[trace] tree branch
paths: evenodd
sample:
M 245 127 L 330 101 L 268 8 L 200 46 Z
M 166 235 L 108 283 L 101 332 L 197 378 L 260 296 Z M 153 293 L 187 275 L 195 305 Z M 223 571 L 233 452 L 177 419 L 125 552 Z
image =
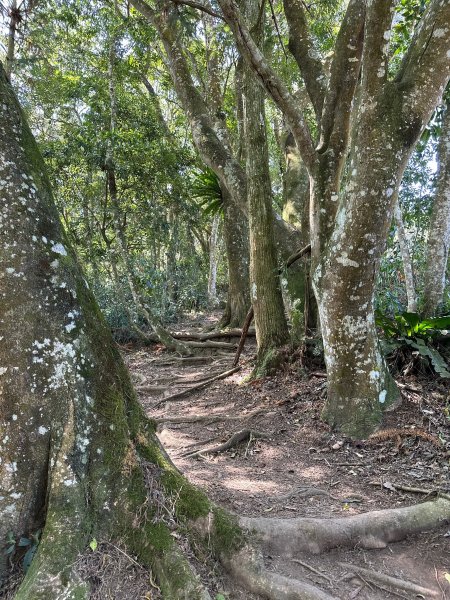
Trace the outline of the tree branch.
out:
M 388 68 L 388 54 L 392 20 L 396 0 L 373 0 L 368 4 L 365 30 L 364 47 L 362 59 L 362 88 L 364 96 L 369 98 L 373 98 L 383 86 L 387 80 Z
M 398 89 L 402 93 L 404 113 L 405 118 L 410 120 L 412 115 L 419 117 L 424 125 L 429 119 L 433 108 L 438 104 L 450 77 L 450 1 L 431 0 L 420 21 L 412 42 L 395 79 Z
M 207 6 L 201 3 L 194 0 L 170 0 L 176 4 L 189 6 L 216 18 L 224 21 L 224 17 Z
M 223 12 L 226 21 L 233 33 L 240 52 L 268 93 L 283 113 L 295 139 L 304 162 L 310 172 L 317 167 L 317 157 L 309 128 L 300 109 L 285 85 L 268 63 L 250 34 L 234 0 L 218 0 Z
M 331 144 L 336 156 L 341 155 L 347 145 L 352 102 L 354 97 L 356 86 L 359 78 L 364 37 L 365 3 L 360 0 L 350 0 L 347 10 L 336 41 L 334 56 L 331 66 L 330 76 L 325 98 L 321 123 L 321 131 L 319 144 L 317 150 L 322 153 L 330 144 L 331 137 L 333 137 Z
M 317 119 L 320 123 L 327 82 L 325 73 L 321 61 L 310 34 L 305 12 L 304 3 L 300 0 L 283 0 L 284 10 L 289 29 L 289 42 L 288 47 L 298 65 L 305 83 L 307 91 L 316 114 Z

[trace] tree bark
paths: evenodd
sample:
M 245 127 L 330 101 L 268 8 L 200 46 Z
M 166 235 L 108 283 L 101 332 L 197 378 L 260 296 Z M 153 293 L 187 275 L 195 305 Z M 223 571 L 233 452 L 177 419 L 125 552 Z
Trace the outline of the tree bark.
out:
M 414 278 L 414 274 L 411 253 L 409 248 L 405 230 L 401 208 L 398 201 L 394 209 L 394 217 L 397 229 L 397 237 L 401 254 L 405 279 L 405 284 L 407 299 L 407 311 L 417 313 L 417 297 Z
M 447 267 L 450 244 L 450 104 L 447 104 L 444 117 L 437 155 L 438 167 L 436 188 L 430 222 L 427 242 L 425 272 L 423 314 L 428 317 L 436 315 L 443 300 L 446 278 Z
M 17 4 L 17 0 L 12 0 L 9 12 L 10 18 L 8 36 L 8 40 L 6 57 L 5 62 L 5 71 L 8 78 L 11 79 L 13 67 L 15 56 L 16 34 L 17 30 L 17 26 L 20 21 L 20 13 Z
M 389 40 L 393 17 L 391 0 L 374 0 L 366 5 L 358 0 L 350 0 L 337 39 L 321 116 L 317 120 L 319 144 L 315 147 L 310 129 L 300 106 L 258 47 L 233 0 L 218 0 L 225 19 L 247 64 L 283 113 L 310 176 L 311 188 L 310 212 L 313 282 L 319 309 L 328 375 L 328 396 L 324 414 L 329 423 L 356 437 L 363 437 L 378 425 L 383 407 L 396 400 L 397 392 L 378 347 L 373 305 L 375 282 L 381 255 L 384 249 L 401 178 L 408 159 L 424 127 L 441 98 L 450 76 L 450 31 L 448 27 L 450 4 L 433 0 L 428 4 L 408 50 L 393 80 L 388 79 Z M 321 102 L 322 86 L 313 85 L 318 63 L 309 63 L 311 36 L 301 36 L 297 41 L 302 45 L 296 55 L 312 104 L 317 107 Z M 292 30 L 292 17 L 286 12 Z M 309 60 L 301 58 L 305 51 Z M 300 28 L 307 25 L 297 22 Z
M 253 307 L 258 351 L 256 373 L 271 369 L 279 359 L 278 350 L 289 341 L 289 336 L 278 274 L 272 222 L 272 197 L 266 131 L 264 100 L 264 91 L 255 79 L 249 67 L 244 64 L 242 76 L 243 98 L 243 113 L 248 203 L 249 211 L 250 251 L 250 279 L 251 301 Z M 259 44 L 263 43 L 264 20 L 257 2 L 247 2 L 244 7 L 245 17 Z
M 282 216 L 285 220 L 295 226 L 301 234 L 302 248 L 310 243 L 309 215 L 310 211 L 310 185 L 308 172 L 304 165 L 292 134 L 290 132 L 285 136 L 284 143 L 285 169 L 284 168 L 283 187 L 284 204 Z M 297 312 L 302 313 L 303 321 L 297 325 L 302 331 L 294 332 L 293 338 L 299 339 L 303 337 L 305 330 L 310 330 L 315 328 L 317 324 L 317 307 L 310 280 L 310 272 L 311 264 L 308 256 L 294 267 L 294 272 L 286 271 L 282 276 L 288 291 L 286 303 L 289 307 L 291 316 Z
M 216 307 L 218 302 L 216 286 L 217 280 L 218 252 L 219 220 L 219 216 L 215 215 L 212 222 L 210 240 L 210 254 L 208 284 L 208 302 L 212 308 Z
M 249 260 L 249 237 L 247 217 L 241 212 L 231 200 L 228 193 L 225 189 L 223 193 L 224 211 L 223 227 L 228 269 L 228 287 L 227 304 L 219 326 L 242 327 L 250 302 Z

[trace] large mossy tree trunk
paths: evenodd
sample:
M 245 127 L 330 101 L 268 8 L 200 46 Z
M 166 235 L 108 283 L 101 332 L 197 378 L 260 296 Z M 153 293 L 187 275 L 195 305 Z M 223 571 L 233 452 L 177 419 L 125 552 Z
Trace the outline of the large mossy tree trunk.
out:
M 254 77 L 248 66 L 244 63 L 242 74 L 243 130 L 244 135 L 249 217 L 250 247 L 250 286 L 251 302 L 253 306 L 258 350 L 256 373 L 262 373 L 272 368 L 279 359 L 279 349 L 289 341 L 289 335 L 278 273 L 273 231 L 272 198 L 265 116 L 265 92 Z M 260 46 L 263 42 L 264 19 L 260 13 L 259 4 L 254 1 L 244 3 L 243 10 L 248 26 L 253 32 Z
M 183 480 L 167 459 L 156 438 L 152 424 L 145 418 L 134 394 L 127 372 L 89 289 L 59 221 L 41 156 L 3 71 L 0 66 L 0 178 L 1 216 L 0 269 L 1 274 L 0 327 L 1 450 L 0 539 L 4 542 L 11 533 L 15 539 L 43 530 L 38 551 L 16 595 L 21 600 L 88 598 L 88 586 L 79 579 L 73 566 L 77 555 L 84 550 L 91 539 L 119 538 L 145 563 L 153 567 L 167 598 L 208 598 L 191 568 L 177 548 L 167 526 L 155 518 L 156 508 L 150 503 L 144 477 L 146 468 L 164 482 L 165 494 L 180 494 L 179 508 L 194 519 L 209 512 L 207 499 Z M 148 507 L 148 517 L 142 516 L 144 506 Z

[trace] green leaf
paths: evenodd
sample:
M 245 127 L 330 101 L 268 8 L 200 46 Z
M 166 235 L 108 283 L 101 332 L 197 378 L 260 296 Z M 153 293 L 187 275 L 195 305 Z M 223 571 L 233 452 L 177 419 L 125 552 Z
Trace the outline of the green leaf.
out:
M 89 545 L 92 550 L 93 551 L 95 552 L 98 546 L 98 543 L 96 539 L 94 538 L 93 538 Z
M 420 322 L 420 317 L 417 313 L 409 312 L 404 312 L 401 316 L 402 319 L 406 322 L 409 327 L 408 328 L 409 336 L 413 332 L 417 332 L 417 327 Z
M 424 341 L 419 338 L 414 338 L 414 340 L 409 339 L 405 339 L 406 343 L 417 350 L 423 356 L 429 358 L 435 371 L 443 378 L 450 378 L 450 371 L 448 370 L 448 366 L 444 359 L 438 351 L 426 345 Z
M 25 537 L 21 537 L 19 540 L 18 545 L 20 547 L 27 547 L 31 545 L 31 540 Z
M 225 596 L 222 594 L 218 593 L 216 596 L 215 600 L 226 600 Z
M 446 315 L 441 317 L 435 318 L 426 319 L 422 320 L 418 327 L 418 332 L 426 331 L 431 329 L 438 330 L 443 330 L 450 329 L 450 315 Z
M 36 552 L 38 545 L 34 545 L 29 548 L 29 549 L 24 556 L 22 563 L 24 572 L 26 573 L 31 563 Z

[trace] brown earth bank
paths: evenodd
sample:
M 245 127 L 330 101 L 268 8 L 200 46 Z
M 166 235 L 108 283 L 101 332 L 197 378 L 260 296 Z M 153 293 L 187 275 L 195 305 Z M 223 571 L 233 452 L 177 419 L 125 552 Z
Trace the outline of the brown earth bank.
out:
M 255 349 L 253 337 L 248 339 L 239 371 L 194 390 L 188 389 L 231 369 L 233 353 L 209 351 L 199 359 L 182 360 L 158 347 L 121 346 L 139 395 L 148 416 L 158 421 L 159 437 L 174 463 L 189 480 L 206 491 L 212 500 L 239 515 L 288 518 L 301 517 L 336 518 L 386 508 L 395 508 L 421 502 L 440 493 L 450 495 L 450 426 L 448 381 L 410 378 L 398 380 L 402 398 L 401 405 L 386 413 L 379 431 L 367 441 L 351 441 L 330 430 L 320 417 L 325 396 L 326 374 L 319 369 L 312 371 L 299 356 L 274 376 L 249 382 Z M 266 566 L 282 574 L 311 582 L 336 597 L 343 599 L 450 597 L 450 530 L 444 526 L 437 530 L 412 536 L 406 540 L 378 550 L 333 550 L 316 558 L 310 554 L 289 559 L 265 555 Z M 221 581 L 205 566 L 202 571 L 205 578 L 212 577 L 212 586 L 227 599 L 257 598 L 236 588 L 231 581 Z M 393 587 L 374 577 L 373 571 L 411 582 L 429 591 L 407 590 Z M 206 325 L 204 320 L 185 323 L 185 330 L 201 332 Z M 366 569 L 357 573 L 351 569 L 356 566 Z

